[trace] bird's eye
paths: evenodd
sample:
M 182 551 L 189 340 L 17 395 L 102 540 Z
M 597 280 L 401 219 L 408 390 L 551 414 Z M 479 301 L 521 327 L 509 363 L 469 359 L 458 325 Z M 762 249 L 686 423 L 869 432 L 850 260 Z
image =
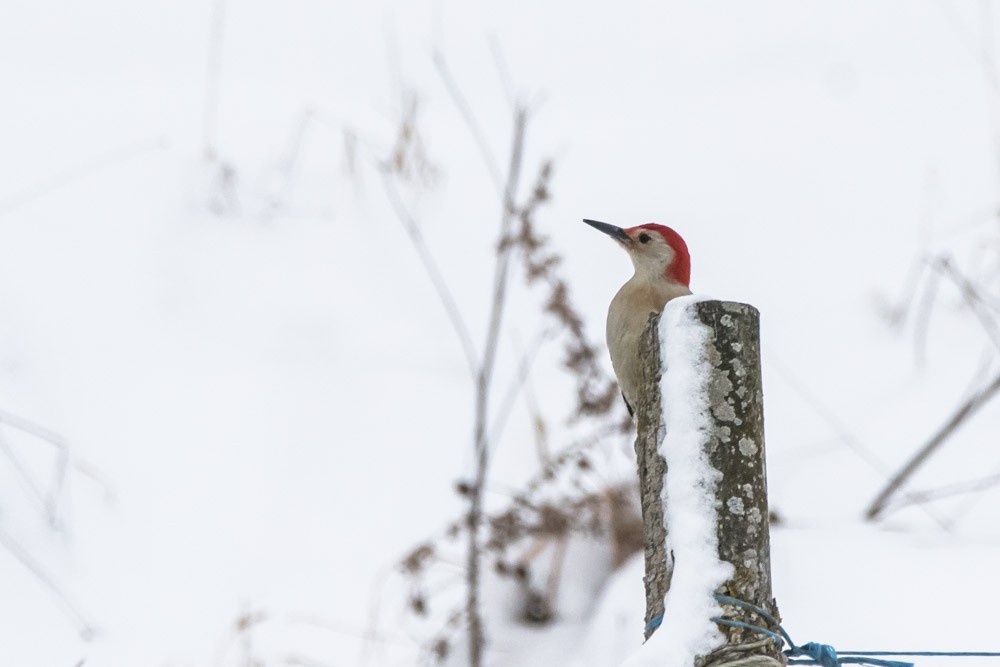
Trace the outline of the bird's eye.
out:
M 650 237 L 649 235 L 645 233 L 641 233 L 638 238 L 640 242 L 641 243 L 645 244 L 649 242 L 650 241 Z

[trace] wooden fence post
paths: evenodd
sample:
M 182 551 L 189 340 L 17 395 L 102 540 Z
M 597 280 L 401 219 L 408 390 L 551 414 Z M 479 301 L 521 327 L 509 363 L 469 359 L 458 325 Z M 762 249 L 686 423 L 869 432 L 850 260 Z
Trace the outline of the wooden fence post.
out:
M 748 304 L 716 301 L 698 301 L 685 305 L 707 329 L 705 356 L 709 375 L 705 382 L 712 425 L 701 446 L 706 458 L 721 475 L 715 485 L 715 519 L 719 559 L 733 565 L 733 575 L 716 592 L 765 608 L 778 618 L 776 603 L 772 598 L 767 493 L 765 464 L 758 311 Z M 639 345 L 643 361 L 643 386 L 637 408 L 637 435 L 636 444 L 645 535 L 646 638 L 657 628 L 649 626 L 651 620 L 664 613 L 664 599 L 674 567 L 698 567 L 698 563 L 673 563 L 667 548 L 663 501 L 664 476 L 670 473 L 658 448 L 670 425 L 664 423 L 660 389 L 661 363 L 659 316 L 653 315 Z M 707 656 L 698 656 L 696 666 L 718 665 L 739 660 L 740 666 L 785 664 L 780 645 L 751 630 L 718 625 L 727 642 Z M 766 623 L 747 610 L 723 604 L 724 617 L 766 627 Z M 669 633 L 670 618 L 663 618 L 662 627 Z
M 652 314 L 640 342 L 640 355 L 643 361 L 641 369 L 641 388 L 635 412 L 637 429 L 635 448 L 640 486 L 640 497 L 645 539 L 645 571 L 644 582 L 646 595 L 645 638 L 649 638 L 656 629 L 649 624 L 653 618 L 661 617 L 664 611 L 664 599 L 669 586 L 672 573 L 672 556 L 667 552 L 666 539 L 667 535 L 662 497 L 667 464 L 658 449 L 665 436 L 660 387 L 661 369 L 660 360 L 659 315 Z

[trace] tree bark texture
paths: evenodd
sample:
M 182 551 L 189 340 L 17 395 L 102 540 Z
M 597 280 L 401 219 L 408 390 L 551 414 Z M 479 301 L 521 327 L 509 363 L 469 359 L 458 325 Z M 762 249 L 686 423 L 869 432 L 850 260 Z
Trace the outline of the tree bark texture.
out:
M 635 447 L 637 459 L 645 540 L 645 572 L 644 581 L 646 594 L 645 639 L 649 638 L 655 629 L 649 626 L 651 619 L 663 614 L 665 594 L 669 588 L 672 571 L 672 559 L 666 548 L 666 528 L 664 520 L 663 491 L 666 463 L 658 448 L 665 435 L 665 427 L 661 405 L 660 380 L 660 344 L 658 332 L 659 314 L 652 314 L 641 339 L 639 351 L 644 362 L 641 369 L 641 389 L 635 409 L 637 432 Z
M 709 462 L 722 474 L 715 488 L 715 516 L 720 560 L 733 564 L 734 575 L 716 592 L 763 607 L 779 618 L 776 603 L 772 597 L 759 335 L 759 312 L 750 305 L 732 302 L 704 301 L 690 304 L 698 320 L 709 329 L 705 353 L 710 368 L 706 386 L 713 427 L 702 446 Z M 669 425 L 663 424 L 659 385 L 661 372 L 658 332 L 658 317 L 652 317 L 639 347 L 644 360 L 643 391 L 637 411 L 637 432 L 636 449 L 639 465 L 640 489 L 646 535 L 646 566 L 647 622 L 662 611 L 673 567 L 664 545 L 668 528 L 663 526 L 662 490 L 667 467 L 658 449 Z M 727 644 L 696 661 L 696 665 L 770 665 L 786 663 L 779 645 L 752 630 L 719 625 Z M 723 604 L 724 617 L 766 627 L 766 622 L 749 611 Z M 664 618 L 662 625 L 669 631 L 670 618 Z

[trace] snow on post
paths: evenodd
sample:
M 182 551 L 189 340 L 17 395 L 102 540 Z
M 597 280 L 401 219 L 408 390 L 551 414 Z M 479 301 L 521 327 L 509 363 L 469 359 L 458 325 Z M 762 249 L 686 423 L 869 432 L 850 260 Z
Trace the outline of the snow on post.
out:
M 645 533 L 646 644 L 624 664 L 630 666 L 680 667 L 722 665 L 738 660 L 740 665 L 783 665 L 780 646 L 752 631 L 717 624 L 709 619 L 719 616 L 760 625 L 751 612 L 716 602 L 713 596 L 720 593 L 764 607 L 778 615 L 772 598 L 759 347 L 759 312 L 747 304 L 682 297 L 669 302 L 661 316 L 652 316 L 639 348 L 644 361 L 642 391 L 637 409 L 636 447 Z M 650 627 L 650 621 L 663 615 L 660 627 Z

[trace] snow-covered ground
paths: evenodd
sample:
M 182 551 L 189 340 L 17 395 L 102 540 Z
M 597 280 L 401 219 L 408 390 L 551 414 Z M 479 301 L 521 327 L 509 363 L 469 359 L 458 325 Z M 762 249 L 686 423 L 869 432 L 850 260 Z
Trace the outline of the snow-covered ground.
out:
M 884 304 L 900 299 L 915 261 L 926 253 L 953 252 L 959 265 L 988 267 L 996 257 L 998 93 L 987 67 L 1000 21 L 988 3 L 948 0 L 893 3 L 842 1 L 556 3 L 167 1 L 10 2 L 0 9 L 0 408 L 64 436 L 72 459 L 51 527 L 33 487 L 48 488 L 56 449 L 41 440 L 0 424 L 0 667 L 242 665 L 246 650 L 275 664 L 412 665 L 417 645 L 407 633 L 395 563 L 411 546 L 441 531 L 464 507 L 453 485 L 471 474 L 472 397 L 466 360 L 425 273 L 386 198 L 374 163 L 391 151 L 407 88 L 419 97 L 418 120 L 428 157 L 439 169 L 434 187 L 405 193 L 477 342 L 483 341 L 498 213 L 495 189 L 431 59 L 439 48 L 502 163 L 509 151 L 510 109 L 504 79 L 532 103 L 526 181 L 542 158 L 554 159 L 553 198 L 536 219 L 564 257 L 563 269 L 594 340 L 601 340 L 606 305 L 629 271 L 627 258 L 579 219 L 671 224 L 692 248 L 694 291 L 751 303 L 761 309 L 771 504 L 785 520 L 772 531 L 775 594 L 792 637 L 853 649 L 1000 650 L 990 599 L 1000 594 L 1000 493 L 988 491 L 895 512 L 879 525 L 865 525 L 860 514 L 887 478 L 968 397 L 991 342 L 956 290 L 943 282 L 922 339 L 911 317 L 900 331 L 887 325 Z M 642 627 L 641 563 L 633 559 L 606 583 L 580 563 L 575 610 L 545 631 L 493 621 L 494 665 L 617 664 L 637 648 Z M 913 479 L 914 490 L 998 474 L 999 403 L 983 410 Z M 532 421 L 519 401 L 494 459 L 489 502 L 499 508 L 536 468 Z M 516 277 L 498 371 L 502 386 L 516 373 L 518 353 L 545 325 L 535 296 Z M 573 391 L 550 344 L 532 368 L 533 391 L 558 444 Z M 17 557 L 29 556 L 95 629 L 89 642 L 71 613 Z M 213 16 L 219 7 L 217 108 L 208 104 Z M 233 633 L 245 613 L 255 629 L 251 648 Z

